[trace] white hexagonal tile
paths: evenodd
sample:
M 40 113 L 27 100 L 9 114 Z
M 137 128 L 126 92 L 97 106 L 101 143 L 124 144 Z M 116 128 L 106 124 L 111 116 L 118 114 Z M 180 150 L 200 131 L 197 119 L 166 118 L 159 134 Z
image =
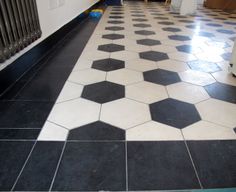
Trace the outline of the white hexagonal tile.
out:
M 233 77 L 232 73 L 230 73 L 227 71 L 218 71 L 220 72 L 216 72 L 212 74 L 216 80 L 222 83 L 223 83 L 231 85 L 236 86 L 236 77 Z
M 75 65 L 73 69 L 73 73 L 75 71 L 87 69 L 90 69 L 92 65 L 93 61 L 92 60 L 80 59 L 79 59 Z
M 214 99 L 211 99 L 207 100 L 197 104 L 196 107 L 200 114 L 202 119 L 207 121 L 211 122 L 224 126 L 234 128 L 236 124 L 236 105 L 226 102 Z
M 218 56 L 215 52 L 211 52 L 207 51 L 207 52 L 196 54 L 196 57 L 200 60 L 204 60 L 210 62 L 219 62 L 223 61 L 223 59 L 219 54 Z
M 215 80 L 210 74 L 203 72 L 191 70 L 186 70 L 188 71 L 180 72 L 179 75 L 182 80 L 183 81 L 194 84 L 202 86 L 208 85 L 213 83 L 216 82 Z
M 83 88 L 83 86 L 72 82 L 67 81 L 64 86 L 58 98 L 57 99 L 56 103 L 67 101 L 73 99 L 79 98 L 81 95 Z
M 80 55 L 80 59 L 87 60 L 96 60 L 100 59 L 107 58 L 109 57 L 110 53 L 97 50 L 93 51 L 87 51 L 83 52 L 81 56 Z
M 126 68 L 142 72 L 152 70 L 157 68 L 157 66 L 156 62 L 150 61 L 143 59 L 134 59 L 136 60 L 132 60 L 126 61 L 125 65 L 126 67 Z
M 184 137 L 187 140 L 227 140 L 236 139 L 236 135 L 232 128 L 224 127 L 225 126 L 216 125 L 216 124 L 204 121 L 200 121 L 183 129 L 182 130 Z
M 126 97 L 131 99 L 146 103 L 148 104 L 156 102 L 168 98 L 168 95 L 164 86 L 159 85 L 152 83 L 144 81 L 139 83 L 126 86 Z
M 192 61 L 197 59 L 194 55 L 186 53 L 178 52 L 174 52 L 176 53 L 168 53 L 169 58 L 179 61 L 185 62 Z
M 166 53 L 170 53 L 178 51 L 177 50 L 174 46 L 166 45 L 155 45 L 157 46 L 153 46 L 150 48 L 154 51 L 162 52 Z
M 168 60 L 166 60 L 158 62 L 157 63 L 158 68 L 171 71 L 178 72 L 182 72 L 190 69 L 186 63 L 184 62 L 174 60 L 170 59 Z
M 127 129 L 133 127 L 151 120 L 151 118 L 148 105 L 144 104 L 128 99 L 122 99 L 111 102 L 102 105 L 100 120 L 118 127 L 123 129 Z
M 84 70 L 72 72 L 68 79 L 69 81 L 85 85 L 94 83 L 102 81 L 104 81 L 106 76 L 106 73 L 102 71 L 93 69 L 87 69 L 89 70 Z
M 170 97 L 175 99 L 190 103 L 194 104 L 207 99 L 210 98 L 210 97 L 203 87 L 194 85 L 187 83 L 183 82 L 179 82 L 181 83 L 178 83 L 167 86 L 167 90 L 169 94 Z
M 60 125 L 69 129 L 77 128 L 78 127 L 98 120 L 99 118 L 99 114 L 101 105 L 81 98 L 73 100 L 57 104 L 55 104 L 48 118 L 48 120 L 56 124 Z
M 181 130 L 167 125 L 152 121 L 148 122 L 130 129 L 126 130 L 126 139 L 129 141 L 158 141 L 163 140 L 167 141 L 172 140 L 183 140 L 183 137 L 181 133 Z
M 129 51 L 117 51 L 119 52 L 115 52 L 111 53 L 110 57 L 115 59 L 127 61 L 129 60 L 138 59 L 139 57 L 138 53 Z
M 107 80 L 111 82 L 113 82 L 119 84 L 126 85 L 138 82 L 143 81 L 143 76 L 141 72 L 134 71 L 134 70 L 125 69 L 122 69 L 113 71 L 107 73 Z
M 47 120 L 43 127 L 41 131 L 39 136 L 38 137 L 38 141 L 66 141 L 69 130 L 67 130 L 67 129 L 57 125 L 48 121 Z

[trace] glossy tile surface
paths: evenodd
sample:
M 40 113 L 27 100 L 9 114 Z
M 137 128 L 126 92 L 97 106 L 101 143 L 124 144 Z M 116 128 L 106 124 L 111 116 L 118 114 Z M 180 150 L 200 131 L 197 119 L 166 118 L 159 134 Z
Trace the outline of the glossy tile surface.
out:
M 235 171 L 236 111 L 235 94 L 236 79 L 227 71 L 236 31 L 234 13 L 228 14 L 219 10 L 212 10 L 199 6 L 196 15 L 182 16 L 171 12 L 163 3 L 124 1 L 125 6 L 108 6 L 100 20 L 88 19 L 73 30 L 57 48 L 52 57 L 40 67 L 36 67 L 24 76 L 7 92 L 0 99 L 0 176 L 0 191 L 111 191 L 186 190 L 210 188 L 235 187 Z M 90 35 L 97 23 L 98 24 L 92 35 Z

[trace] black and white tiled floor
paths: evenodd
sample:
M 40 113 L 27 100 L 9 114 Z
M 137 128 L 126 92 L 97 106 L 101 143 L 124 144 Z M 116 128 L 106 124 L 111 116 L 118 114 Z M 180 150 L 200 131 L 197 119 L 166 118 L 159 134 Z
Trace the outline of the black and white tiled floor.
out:
M 114 191 L 137 190 L 161 190 L 227 188 L 236 187 L 236 78 L 227 72 L 234 39 L 236 35 L 236 25 L 235 14 L 230 14 L 217 10 L 211 10 L 200 7 L 196 16 L 180 16 L 171 12 L 162 3 L 125 2 L 124 7 L 108 7 L 69 76 L 59 96 L 50 93 L 50 86 L 57 87 L 60 81 L 49 84 L 41 94 L 42 77 L 35 76 L 26 86 L 36 87 L 33 92 L 22 91 L 13 98 L 17 101 L 21 98 L 21 106 L 7 100 L 1 101 L 0 120 L 1 133 L 0 162 L 0 190 L 33 191 L 90 191 L 105 190 Z M 62 66 L 58 67 L 47 67 L 47 80 L 61 76 L 58 72 L 67 68 Z M 34 95 L 34 103 L 25 107 Z M 12 115 L 16 110 L 21 116 Z M 24 107 L 28 109 L 28 113 L 23 112 Z M 13 161 L 16 165 L 11 168 Z M 48 117 L 48 112 L 53 107 Z

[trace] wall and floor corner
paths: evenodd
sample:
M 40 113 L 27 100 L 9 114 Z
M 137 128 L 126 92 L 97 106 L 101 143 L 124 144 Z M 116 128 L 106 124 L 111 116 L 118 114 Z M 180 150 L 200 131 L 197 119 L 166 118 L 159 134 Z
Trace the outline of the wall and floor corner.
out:
M 0 95 L 13 83 L 26 71 L 33 65 L 39 61 L 39 58 L 42 58 L 42 55 L 49 51 L 47 50 L 54 46 L 58 40 L 59 40 L 69 31 L 73 28 L 74 24 L 79 23 L 79 15 L 100 1 L 98 0 L 79 0 L 81 1 L 73 0 L 37 0 L 37 4 L 39 16 L 40 23 L 42 31 L 42 37 L 6 61 L 0 64 L 0 81 L 2 82 L 0 88 Z M 13 70 L 17 68 L 17 71 L 13 71 Z

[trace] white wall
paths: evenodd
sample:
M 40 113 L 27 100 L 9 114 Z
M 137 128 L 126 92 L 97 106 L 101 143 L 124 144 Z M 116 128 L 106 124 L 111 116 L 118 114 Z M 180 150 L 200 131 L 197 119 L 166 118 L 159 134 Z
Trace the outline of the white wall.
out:
M 0 65 L 0 70 L 4 68 L 15 60 L 27 51 L 33 47 L 53 33 L 70 21 L 81 13 L 86 10 L 100 0 L 37 0 L 37 4 L 38 8 L 39 16 L 42 32 L 42 37 L 32 44 L 8 60 L 4 63 Z M 56 5 L 56 7 L 52 8 L 53 7 L 50 8 L 51 5 Z M 62 3 L 62 5 L 59 4 Z

